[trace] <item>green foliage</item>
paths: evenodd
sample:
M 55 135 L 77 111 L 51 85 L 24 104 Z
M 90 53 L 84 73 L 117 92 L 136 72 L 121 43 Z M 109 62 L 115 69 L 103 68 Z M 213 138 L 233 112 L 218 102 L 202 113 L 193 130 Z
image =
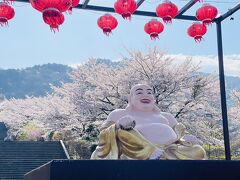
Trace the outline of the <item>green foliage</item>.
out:
M 92 153 L 95 149 L 96 148 L 96 144 L 93 143 L 85 140 L 72 140 L 70 141 L 66 141 L 64 142 L 69 154 L 70 158 L 73 159 L 90 159 Z
M 220 146 L 215 146 L 208 144 L 204 144 L 203 147 L 205 149 L 207 156 L 209 160 L 221 160 L 225 159 L 224 148 Z
M 98 140 L 99 131 L 97 125 L 93 124 L 83 124 L 83 129 L 81 137 L 81 139 L 91 142 L 94 142 Z
M 49 133 L 48 138 L 50 140 L 57 141 L 61 140 L 66 141 L 70 141 L 74 139 L 73 135 L 71 130 L 66 130 L 64 129 L 60 131 L 53 131 Z
M 219 146 L 215 146 L 207 144 L 204 144 L 203 147 L 205 149 L 207 156 L 209 160 L 225 160 L 225 151 L 223 147 Z M 231 153 L 231 159 L 234 160 L 240 160 L 240 152 L 236 150 L 232 150 Z
M 41 140 L 41 138 L 44 133 L 42 129 L 38 126 L 36 122 L 33 121 L 28 123 L 20 129 L 16 137 L 17 140 L 30 140 L 34 141 Z

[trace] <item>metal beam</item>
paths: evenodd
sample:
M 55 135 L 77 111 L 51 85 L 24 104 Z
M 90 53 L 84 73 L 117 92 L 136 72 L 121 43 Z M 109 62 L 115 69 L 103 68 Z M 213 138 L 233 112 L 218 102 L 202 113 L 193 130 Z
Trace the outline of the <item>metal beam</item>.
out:
M 80 4 L 73 8 L 88 10 L 98 11 L 105 12 L 115 13 L 115 12 L 114 8 L 110 7 L 96 6 L 92 5 L 88 5 L 84 6 L 84 4 Z M 135 10 L 134 15 L 144 16 L 153 17 L 157 18 L 158 17 L 155 12 L 141 11 L 136 11 Z M 175 18 L 175 19 L 188 20 L 193 21 L 197 21 L 196 17 L 194 16 L 181 15 L 177 15 Z M 14 0 L 20 2 L 24 2 L 29 3 L 29 0 Z M 89 1 L 87 0 L 84 2 Z
M 95 6 L 91 5 L 87 5 L 84 9 L 88 10 L 99 11 L 115 13 L 115 12 L 114 8 L 109 7 Z M 135 10 L 134 15 L 144 16 L 155 17 L 159 17 L 156 14 L 156 12 L 142 11 L 136 11 Z M 175 17 L 175 19 L 188 20 L 195 21 L 197 20 L 195 16 L 194 16 L 179 15 Z M 79 5 L 74 8 L 83 9 L 82 5 L 80 3 Z
M 217 39 L 218 53 L 219 71 L 220 88 L 221 102 L 222 117 L 223 123 L 223 130 L 224 140 L 225 152 L 225 156 L 226 160 L 231 160 L 231 152 L 229 138 L 228 122 L 227 109 L 226 99 L 225 84 L 224 70 L 223 55 L 222 36 L 221 25 L 221 21 L 217 21 L 216 23 L 217 31 Z
M 83 9 L 84 7 L 85 9 L 88 4 L 90 0 L 85 0 L 82 5 Z
M 29 0 L 15 0 L 13 1 L 19 2 L 30 3 Z
M 220 19 L 218 20 L 222 21 L 224 20 L 233 14 L 240 9 L 240 3 L 237 4 L 237 5 L 224 14 L 218 18 L 216 19 Z
M 138 7 L 146 0 L 138 0 L 137 3 L 137 7 Z
M 196 3 L 196 0 L 192 0 L 189 2 L 183 7 L 179 10 L 178 15 L 182 15 Z

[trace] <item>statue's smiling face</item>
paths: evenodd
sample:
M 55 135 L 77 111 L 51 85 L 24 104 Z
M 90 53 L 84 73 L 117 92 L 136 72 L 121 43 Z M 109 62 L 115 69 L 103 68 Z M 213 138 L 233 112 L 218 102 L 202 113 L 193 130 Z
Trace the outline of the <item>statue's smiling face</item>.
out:
M 152 90 L 150 86 L 146 85 L 140 85 L 142 84 L 134 86 L 131 90 L 131 105 L 136 109 L 142 111 L 152 111 L 154 107 L 154 98 Z

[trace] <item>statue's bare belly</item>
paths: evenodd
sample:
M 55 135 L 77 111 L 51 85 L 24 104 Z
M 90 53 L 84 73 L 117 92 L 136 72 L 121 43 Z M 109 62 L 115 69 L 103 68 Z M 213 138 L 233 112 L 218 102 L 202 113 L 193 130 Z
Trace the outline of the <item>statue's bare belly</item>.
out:
M 173 143 L 177 140 L 177 136 L 176 134 L 170 126 L 160 123 L 152 123 L 150 124 L 137 124 L 135 128 L 148 140 L 154 144 L 161 145 L 168 145 Z

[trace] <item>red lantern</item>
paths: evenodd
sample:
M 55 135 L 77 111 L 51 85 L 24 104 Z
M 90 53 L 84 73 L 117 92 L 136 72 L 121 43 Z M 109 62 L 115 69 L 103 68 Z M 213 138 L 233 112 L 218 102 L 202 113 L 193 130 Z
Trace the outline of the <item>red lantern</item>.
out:
M 133 14 L 137 8 L 137 5 L 135 0 L 117 0 L 114 5 L 114 9 L 116 13 L 120 14 L 125 19 L 129 19 L 130 21 L 131 17 L 131 14 Z
M 76 7 L 80 2 L 80 0 L 72 0 L 72 4 L 69 9 L 68 11 L 71 15 L 72 12 L 72 8 Z
M 205 25 L 200 23 L 195 23 L 193 24 L 189 27 L 187 31 L 188 35 L 194 38 L 196 42 L 200 42 L 204 39 L 203 38 L 202 36 L 207 32 L 207 29 Z
M 58 31 L 58 26 L 61 25 L 64 21 L 64 17 L 62 13 L 70 8 L 72 4 L 72 0 L 30 0 L 32 7 L 41 12 L 42 12 L 44 22 L 49 25 L 50 25 L 51 31 L 52 29 L 54 33 L 57 29 Z
M 6 3 L 2 2 L 0 2 L 0 24 L 1 26 L 8 25 L 8 20 L 12 19 L 15 15 L 15 11 L 14 10 L 11 6 Z
M 164 23 L 171 23 L 173 18 L 177 16 L 178 14 L 178 7 L 173 3 L 169 1 L 163 3 L 158 5 L 156 9 L 156 12 L 157 16 L 158 16 L 163 19 Z
M 154 19 L 145 24 L 144 28 L 145 32 L 149 34 L 152 40 L 157 40 L 155 39 L 159 37 L 158 36 L 164 29 L 164 27 L 162 23 Z
M 98 26 L 103 30 L 103 33 L 107 35 L 108 37 L 109 35 L 113 29 L 115 29 L 117 27 L 118 23 L 116 19 L 116 18 L 109 14 L 104 14 L 106 15 L 101 16 L 97 21 Z
M 42 12 L 46 9 L 49 8 L 53 8 L 57 9 L 61 12 L 64 12 L 70 8 L 72 4 L 72 0 L 30 0 L 30 2 L 32 6 L 32 7 L 41 12 Z
M 49 25 L 51 30 L 54 32 L 57 30 L 59 30 L 59 25 L 61 25 L 64 21 L 64 16 L 61 12 L 54 8 L 47 8 L 49 9 L 45 9 L 42 14 L 44 22 Z
M 196 11 L 196 17 L 198 20 L 203 22 L 203 24 L 207 25 L 211 24 L 212 20 L 217 16 L 218 12 L 217 8 L 213 6 L 208 4 L 204 4 L 203 6 Z

